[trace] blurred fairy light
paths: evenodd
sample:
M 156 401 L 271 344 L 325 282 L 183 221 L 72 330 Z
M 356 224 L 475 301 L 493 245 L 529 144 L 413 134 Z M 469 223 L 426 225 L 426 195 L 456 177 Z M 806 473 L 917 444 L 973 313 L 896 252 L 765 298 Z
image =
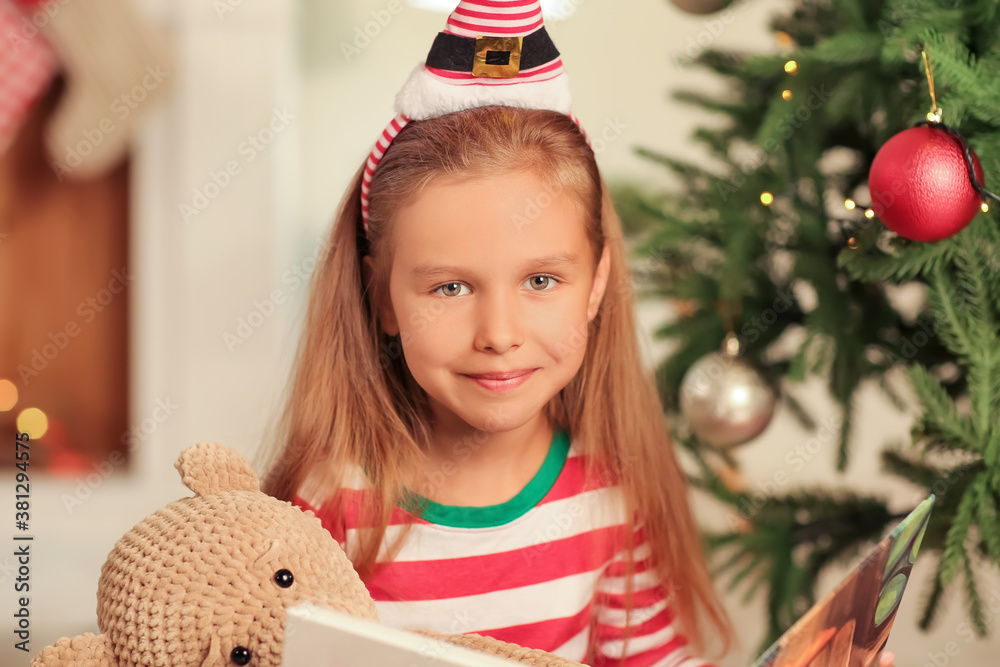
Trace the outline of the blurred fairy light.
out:
M 14 407 L 18 399 L 18 392 L 16 386 L 9 379 L 0 379 L 0 411 L 9 411 Z
M 766 191 L 761 193 L 760 200 L 765 206 L 769 206 L 773 202 L 774 198 L 771 192 Z
M 781 95 L 783 99 L 783 100 L 788 101 L 792 99 L 793 95 L 792 91 L 788 89 L 784 89 L 786 90 L 783 90 Z
M 22 433 L 27 433 L 32 440 L 42 437 L 48 429 L 48 419 L 44 412 L 37 408 L 27 408 L 19 413 L 16 421 L 18 431 Z
M 875 214 L 874 210 L 870 208 L 869 208 L 865 210 L 864 214 L 867 219 L 873 219 L 875 215 Z
M 561 0 L 541 0 L 541 8 L 545 19 L 552 19 L 559 20 L 567 18 L 573 14 L 578 3 Z M 456 0 L 409 0 L 409 4 L 414 7 L 448 14 L 454 11 L 457 5 Z
M 856 207 L 856 202 L 852 199 L 849 198 L 845 200 L 844 205 L 846 209 L 850 210 L 854 210 Z
M 785 72 L 792 75 L 796 74 L 798 70 L 798 66 L 796 60 L 790 60 L 785 63 L 784 68 Z

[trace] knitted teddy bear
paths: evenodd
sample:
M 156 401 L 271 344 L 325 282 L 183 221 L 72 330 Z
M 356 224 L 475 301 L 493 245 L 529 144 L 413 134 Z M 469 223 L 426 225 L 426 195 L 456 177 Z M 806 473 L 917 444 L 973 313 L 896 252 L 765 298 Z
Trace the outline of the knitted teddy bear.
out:
M 98 634 L 89 633 L 61 640 L 45 648 L 32 662 L 30 667 L 131 667 L 142 665 L 169 667 L 226 667 L 230 665 L 281 666 L 286 608 L 305 601 L 377 621 L 375 604 L 341 547 L 313 514 L 260 492 L 258 477 L 246 459 L 233 449 L 214 443 L 201 443 L 183 451 L 175 464 L 185 485 L 197 495 L 168 504 L 136 525 L 116 543 L 102 568 L 98 586 Z M 551 667 L 582 667 L 577 663 L 548 653 L 473 634 L 457 635 L 418 630 L 423 634 L 532 665 Z

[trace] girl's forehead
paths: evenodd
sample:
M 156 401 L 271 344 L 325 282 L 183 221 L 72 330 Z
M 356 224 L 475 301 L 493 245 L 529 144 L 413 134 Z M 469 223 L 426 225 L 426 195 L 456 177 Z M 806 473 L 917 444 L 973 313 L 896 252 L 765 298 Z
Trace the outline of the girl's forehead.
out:
M 589 247 L 582 207 L 572 192 L 552 187 L 531 174 L 515 173 L 496 177 L 458 182 L 443 181 L 431 184 L 399 212 L 394 224 L 394 265 L 434 262 L 468 265 L 478 263 L 522 262 L 529 258 L 545 257 L 562 254 L 583 257 Z

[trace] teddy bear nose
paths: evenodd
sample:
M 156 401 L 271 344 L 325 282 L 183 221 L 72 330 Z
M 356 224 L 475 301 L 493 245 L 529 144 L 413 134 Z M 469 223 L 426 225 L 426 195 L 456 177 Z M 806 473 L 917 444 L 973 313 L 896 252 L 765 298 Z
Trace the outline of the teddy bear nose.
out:
M 242 666 L 247 664 L 251 661 L 252 654 L 250 650 L 241 646 L 236 646 L 231 652 L 231 659 L 234 664 Z

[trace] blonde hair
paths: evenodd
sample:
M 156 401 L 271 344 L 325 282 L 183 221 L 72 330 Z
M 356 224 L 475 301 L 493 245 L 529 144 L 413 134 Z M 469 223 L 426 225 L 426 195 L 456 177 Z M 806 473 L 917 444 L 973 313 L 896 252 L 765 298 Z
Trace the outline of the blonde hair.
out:
M 376 558 L 394 507 L 404 499 L 404 471 L 413 470 L 430 440 L 430 412 L 426 395 L 407 370 L 398 336 L 384 335 L 375 305 L 385 303 L 392 256 L 391 228 L 394 215 L 435 178 L 465 179 L 524 170 L 537 174 L 555 191 L 567 191 L 581 206 L 596 265 L 605 244 L 610 245 L 610 270 L 601 308 L 591 324 L 584 361 L 575 378 L 544 408 L 551 423 L 564 424 L 588 461 L 588 475 L 608 475 L 621 486 L 627 517 L 640 516 L 661 580 L 666 583 L 679 624 L 697 648 L 705 647 L 707 618 L 728 652 L 733 630 L 709 578 L 699 533 L 689 506 L 686 481 L 673 450 L 656 384 L 643 367 L 634 323 L 632 278 L 627 266 L 620 223 L 589 146 L 572 119 L 558 112 L 487 106 L 408 124 L 396 137 L 376 170 L 370 189 L 370 223 L 368 239 L 362 231 L 360 209 L 361 169 L 356 173 L 340 207 L 325 253 L 312 278 L 306 321 L 264 490 L 277 498 L 290 499 L 307 483 L 335 506 L 344 470 L 360 465 L 376 491 L 362 510 L 371 529 L 362 533 L 352 560 L 365 581 L 376 571 Z M 362 255 L 372 254 L 375 266 L 369 285 L 363 279 Z M 632 577 L 627 576 L 626 608 L 631 609 Z M 389 559 L 398 550 L 401 540 L 389 549 Z

